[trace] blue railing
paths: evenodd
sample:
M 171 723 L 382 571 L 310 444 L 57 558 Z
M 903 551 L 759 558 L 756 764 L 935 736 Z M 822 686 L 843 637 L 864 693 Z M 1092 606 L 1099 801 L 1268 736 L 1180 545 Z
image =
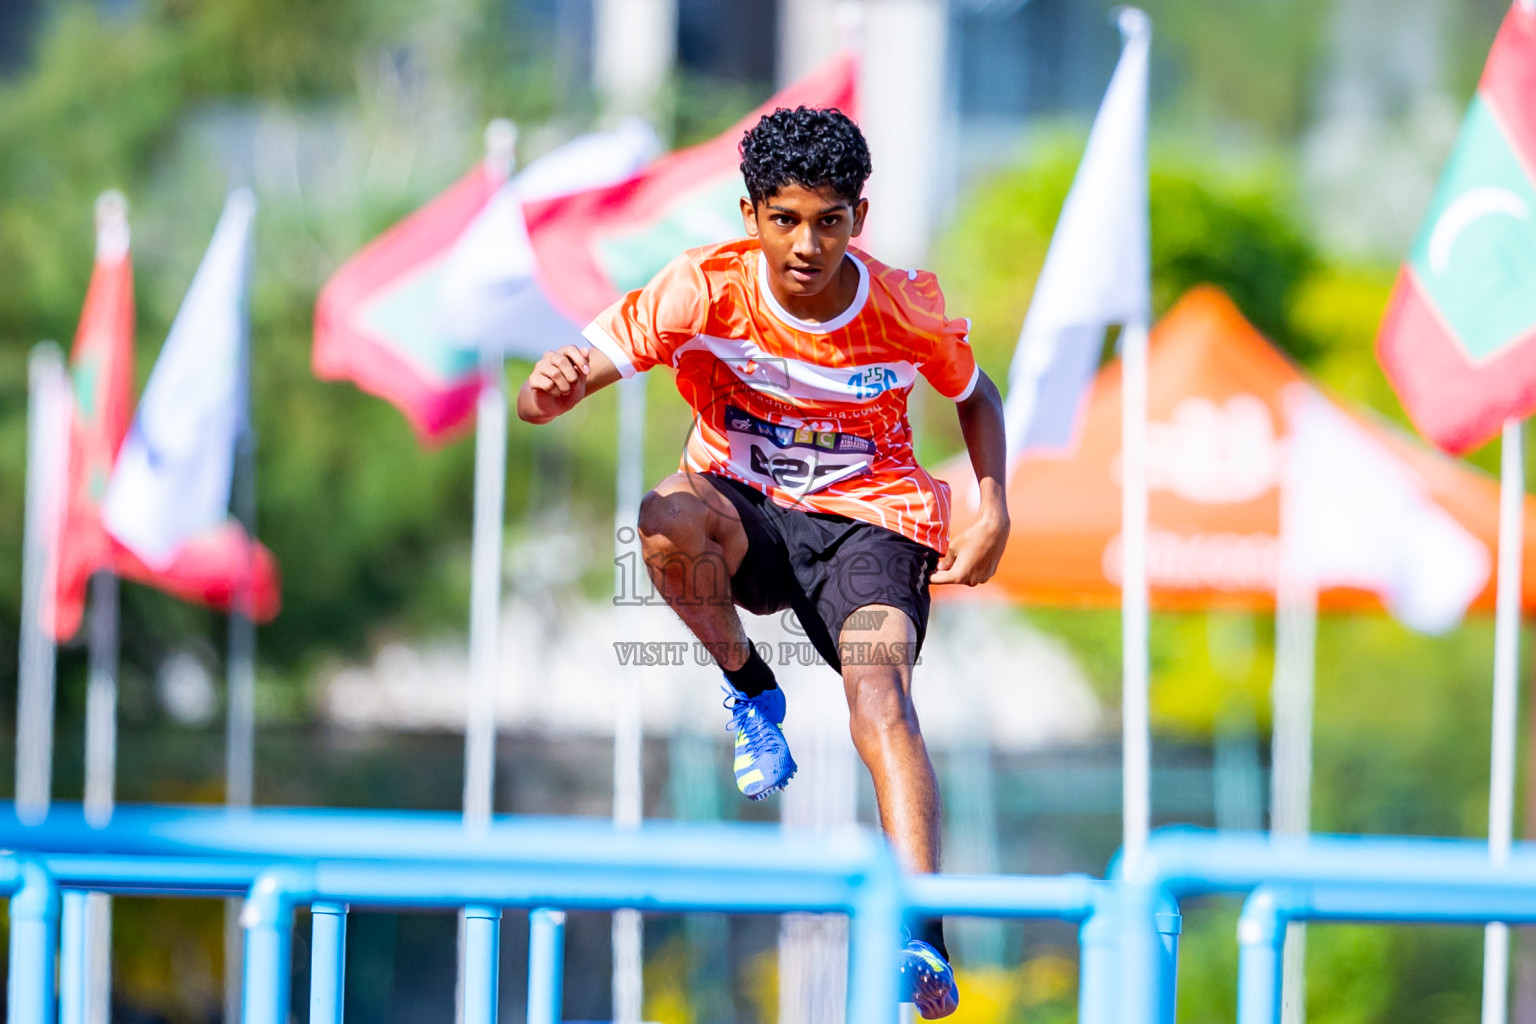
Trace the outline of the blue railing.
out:
M 245 896 L 244 1022 L 286 1024 L 290 1002 L 289 968 L 295 907 L 311 908 L 310 1022 L 341 1024 L 348 906 L 457 909 L 464 914 L 464 1024 L 495 1024 L 499 999 L 499 939 L 504 908 L 530 908 L 528 1019 L 531 1024 L 559 1022 L 565 909 L 620 909 L 746 913 L 835 912 L 850 916 L 848 1024 L 890 1024 L 897 1019 L 896 936 L 904 916 L 948 915 L 1060 919 L 1080 924 L 1080 1020 L 1086 1024 L 1162 1024 L 1173 1021 L 1180 899 L 1204 893 L 1249 892 L 1240 926 L 1239 1024 L 1277 1021 L 1284 925 L 1292 920 L 1536 921 L 1536 850 L 1518 848 L 1505 866 L 1492 867 L 1483 844 L 1459 841 L 1325 838 L 1281 845 L 1263 837 L 1159 832 L 1134 869 L 1102 882 L 1083 876 L 903 876 L 880 837 L 862 830 L 813 839 L 758 825 L 650 826 L 631 832 L 571 819 L 501 819 L 471 834 L 455 815 L 429 814 L 127 807 L 102 829 L 91 828 L 74 807 L 63 806 L 40 825 L 24 827 L 6 807 L 0 811 L 0 891 L 11 903 L 10 1019 L 13 1024 L 54 1024 L 62 998 L 64 1024 L 83 1020 L 84 892 L 195 897 Z
M 505 907 L 530 907 L 529 1021 L 547 1024 L 560 1020 L 561 929 L 564 909 L 619 909 L 750 913 L 837 912 L 850 916 L 849 1024 L 889 1024 L 897 1018 L 896 940 L 903 915 L 956 914 L 1069 920 L 1080 923 L 1085 943 L 1085 977 L 1093 976 L 1094 951 L 1109 955 L 1116 942 L 1104 912 L 1113 897 L 1107 884 L 1084 876 L 903 878 L 881 838 L 864 830 L 811 839 L 756 825 L 656 826 L 617 832 L 605 824 L 567 819 L 501 819 L 473 834 L 454 815 L 266 810 L 235 813 L 199 808 L 122 807 L 103 829 L 89 827 L 76 807 L 57 805 L 45 823 L 27 827 L 0 809 L 0 886 L 12 901 L 11 1021 L 15 1024 L 50 1024 L 54 1017 L 53 951 L 62 943 L 66 1005 L 79 1006 L 85 936 L 76 915 L 65 914 L 64 935 L 59 935 L 60 892 L 203 897 L 245 895 L 244 1020 L 249 1024 L 283 1024 L 287 1017 L 293 910 L 306 903 L 312 910 L 310 1021 L 340 1022 L 347 906 L 461 909 L 466 913 L 464 1024 L 491 1024 L 497 1017 L 500 918 Z
M 1161 1006 L 1171 987 L 1157 916 L 1170 902 L 1207 893 L 1249 893 L 1237 932 L 1240 948 L 1239 1024 L 1273 1024 L 1280 1020 L 1281 954 L 1286 922 L 1304 920 L 1418 923 L 1521 923 L 1536 920 L 1536 845 L 1518 844 L 1505 864 L 1493 865 L 1486 843 L 1463 840 L 1317 836 L 1280 842 L 1264 835 L 1239 835 L 1170 830 L 1154 835 L 1144 856 L 1126 872 L 1116 871 L 1118 900 L 1124 916 L 1120 938 L 1125 998 L 1117 1018 L 1125 1024 L 1164 1024 Z

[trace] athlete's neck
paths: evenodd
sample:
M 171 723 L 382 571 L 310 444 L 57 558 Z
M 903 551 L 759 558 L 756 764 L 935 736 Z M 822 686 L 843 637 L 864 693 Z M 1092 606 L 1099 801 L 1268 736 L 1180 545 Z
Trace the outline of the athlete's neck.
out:
M 791 316 L 805 322 L 818 324 L 832 321 L 847 311 L 857 298 L 860 279 L 858 269 L 852 257 L 845 253 L 842 258 L 837 277 L 830 285 L 814 295 L 806 295 L 790 292 L 783 285 L 769 263 L 767 275 L 768 288 L 780 307 Z

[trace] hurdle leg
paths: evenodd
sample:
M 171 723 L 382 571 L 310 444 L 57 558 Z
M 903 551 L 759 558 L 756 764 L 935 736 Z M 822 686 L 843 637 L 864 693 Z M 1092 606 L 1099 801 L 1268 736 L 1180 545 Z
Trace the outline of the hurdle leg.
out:
M 1156 915 L 1157 928 L 1161 941 L 1160 964 L 1162 1004 L 1159 1008 L 1159 1021 L 1163 1024 L 1173 1024 L 1176 1019 L 1176 1006 L 1178 951 L 1183 919 L 1174 901 L 1165 898 Z
M 9 1024 L 53 1024 L 57 1007 L 55 991 L 55 965 L 58 952 L 60 902 L 58 890 L 52 879 L 40 865 L 25 862 L 20 869 L 22 884 L 10 901 L 10 940 L 8 996 Z M 80 928 L 82 955 L 84 946 L 84 927 Z
M 347 909 L 345 904 L 330 902 L 317 902 L 311 906 L 312 922 L 310 1000 L 309 1024 L 342 1024 L 344 1015 L 345 940 L 346 935 Z
M 1097 891 L 1093 911 L 1080 925 L 1079 1024 L 1116 1024 L 1118 1009 L 1117 998 L 1121 984 L 1118 967 L 1119 926 L 1112 890 L 1106 885 Z
M 1245 902 L 1237 930 L 1239 946 L 1238 1024 L 1280 1024 L 1283 971 L 1283 953 L 1287 922 L 1276 893 L 1268 888 L 1262 887 L 1253 892 Z
M 890 1024 L 898 1019 L 899 995 L 899 939 L 902 923 L 902 908 L 898 873 L 893 859 L 861 880 L 849 925 L 850 941 L 848 998 L 846 1019 L 849 1024 Z
M 244 934 L 243 1024 L 287 1024 L 289 1014 L 293 895 L 285 891 L 282 882 L 274 872 L 257 879 L 243 907 L 241 918 Z M 227 970 L 239 970 L 238 965 L 227 965 Z
M 498 1013 L 499 956 L 502 908 L 489 906 L 468 906 L 464 910 L 465 932 L 465 947 L 463 1024 L 496 1024 Z
M 562 1017 L 565 912 L 539 907 L 530 913 L 527 1024 L 560 1024 Z
M 61 894 L 62 911 L 60 931 L 59 987 L 59 1024 L 86 1024 L 87 956 L 87 892 L 72 889 Z

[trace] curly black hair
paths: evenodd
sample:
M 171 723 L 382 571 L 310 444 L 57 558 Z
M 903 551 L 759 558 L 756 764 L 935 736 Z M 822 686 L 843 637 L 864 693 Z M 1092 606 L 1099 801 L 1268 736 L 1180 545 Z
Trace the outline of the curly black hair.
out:
M 829 187 L 851 204 L 857 203 L 872 169 L 867 143 L 856 124 L 839 110 L 802 107 L 794 109 L 780 108 L 762 117 L 756 125 L 745 133 L 740 145 L 741 169 L 750 199 L 755 204 L 762 203 L 792 183 L 811 188 Z

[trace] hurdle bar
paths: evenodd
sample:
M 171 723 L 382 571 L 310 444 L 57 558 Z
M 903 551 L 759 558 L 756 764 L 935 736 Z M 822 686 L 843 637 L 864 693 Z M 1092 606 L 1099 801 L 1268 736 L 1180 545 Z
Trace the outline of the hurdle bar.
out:
M 1085 876 L 901 876 L 883 840 L 868 831 L 816 838 L 787 836 L 770 826 L 653 826 L 617 834 L 607 824 L 563 819 L 498 819 L 488 830 L 468 837 L 456 816 L 435 814 L 124 807 L 104 829 L 91 828 L 74 807 L 62 804 L 42 825 L 22 826 L 8 808 L 0 807 L 0 844 L 27 854 L 0 860 L 0 889 L 43 909 L 16 917 L 13 957 L 55 940 L 59 890 L 166 896 L 247 896 L 246 1022 L 278 1024 L 287 1017 L 293 910 L 306 902 L 312 911 L 310 1020 L 318 1024 L 341 1021 L 346 910 L 351 906 L 466 909 L 468 918 L 466 1024 L 495 1022 L 501 911 L 508 906 L 530 907 L 529 1021 L 559 1021 L 564 910 L 633 907 L 650 910 L 774 913 L 804 911 L 849 913 L 853 934 L 849 1007 L 852 1024 L 894 1020 L 896 932 L 902 916 L 962 915 L 1077 921 L 1084 944 L 1084 1021 L 1109 1022 L 1111 1009 L 1094 977 L 1114 978 L 1117 903 L 1112 886 Z M 26 961 L 13 964 L 12 980 L 39 998 L 11 1000 L 16 1024 L 51 1024 L 52 977 Z M 66 924 L 63 961 L 70 964 L 85 936 Z M 1163 916 L 1172 970 L 1178 918 Z M 737 879 L 749 870 L 757 883 L 744 893 Z
M 1250 892 L 1239 934 L 1246 960 L 1238 982 L 1242 1024 L 1274 1021 L 1285 919 L 1415 922 L 1523 922 L 1536 910 L 1536 844 L 1516 844 L 1507 863 L 1495 866 L 1488 861 L 1486 844 L 1468 840 L 1379 837 L 1312 836 L 1278 840 L 1262 834 L 1230 835 L 1176 829 L 1158 831 L 1130 873 L 1117 861 L 1112 875 L 1120 880 L 1124 1001 L 1119 1019 L 1126 1024 L 1154 1024 L 1161 1016 L 1168 986 L 1156 916 L 1166 902 L 1203 894 Z
M 851 918 L 849 1020 L 855 1024 L 889 1024 L 897 1011 L 897 936 L 901 919 L 900 872 L 884 840 L 864 829 L 815 838 L 786 835 L 772 826 L 654 826 L 618 833 L 605 824 L 561 819 L 502 819 L 469 836 L 456 819 L 438 815 L 266 810 L 235 812 L 196 808 L 121 808 L 106 827 L 91 829 L 75 807 L 63 807 L 36 826 L 21 825 L 11 808 L 0 809 L 0 846 L 34 855 L 14 860 L 0 887 L 13 896 L 12 1019 L 17 1024 L 53 1024 L 53 951 L 58 947 L 59 887 L 151 895 L 214 895 L 249 888 L 243 924 L 247 939 L 244 1020 L 249 1024 L 284 1024 L 287 1018 L 293 909 L 300 904 L 470 909 L 474 990 L 466 1007 L 468 1024 L 495 1021 L 499 917 L 504 906 L 754 913 L 837 912 Z M 321 970 L 333 977 L 342 966 L 340 929 L 326 923 L 322 912 Z M 338 980 L 331 994 L 311 992 L 315 1020 L 335 1020 L 340 1013 Z M 745 871 L 755 884 L 740 885 Z
M 1283 949 L 1286 925 L 1294 921 L 1338 921 L 1386 923 L 1536 924 L 1536 891 L 1523 892 L 1467 886 L 1450 889 L 1417 885 L 1374 885 L 1369 887 L 1264 885 L 1252 891 L 1245 903 L 1238 927 L 1239 957 L 1239 1024 L 1279 1024 L 1281 1016 L 1281 987 L 1283 976 Z

